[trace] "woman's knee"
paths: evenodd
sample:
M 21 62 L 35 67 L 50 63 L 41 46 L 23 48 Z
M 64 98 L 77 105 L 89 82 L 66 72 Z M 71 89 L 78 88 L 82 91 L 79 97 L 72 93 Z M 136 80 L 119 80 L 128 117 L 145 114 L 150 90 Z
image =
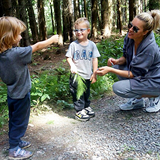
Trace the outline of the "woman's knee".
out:
M 129 80 L 120 80 L 122 81 L 115 82 L 112 87 L 113 88 L 113 92 L 118 95 L 122 97 L 126 97 L 126 95 L 130 89 L 130 84 Z

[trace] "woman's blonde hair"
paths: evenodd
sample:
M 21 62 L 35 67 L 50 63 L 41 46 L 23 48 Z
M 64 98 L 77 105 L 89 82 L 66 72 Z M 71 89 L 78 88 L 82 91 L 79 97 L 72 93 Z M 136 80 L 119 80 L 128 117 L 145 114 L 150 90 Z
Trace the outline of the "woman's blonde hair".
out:
M 12 46 L 16 40 L 16 39 L 20 33 L 26 30 L 26 25 L 20 20 L 15 17 L 3 16 L 5 17 L 0 17 L 0 53 L 1 53 L 8 49 L 12 48 Z
M 78 18 L 75 22 L 74 25 L 77 25 L 81 23 L 86 23 L 87 28 L 90 28 L 90 24 L 87 18 L 85 17 L 80 17 L 82 18 Z
M 148 12 L 144 12 L 137 15 L 136 18 L 140 19 L 141 20 L 145 23 L 144 27 L 144 31 L 148 30 L 150 31 L 158 29 L 160 26 L 160 10 L 152 10 Z

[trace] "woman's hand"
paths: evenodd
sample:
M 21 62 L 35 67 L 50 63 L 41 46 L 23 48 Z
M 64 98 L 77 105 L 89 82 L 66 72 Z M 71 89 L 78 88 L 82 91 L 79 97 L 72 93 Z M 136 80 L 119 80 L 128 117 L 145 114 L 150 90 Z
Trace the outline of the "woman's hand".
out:
M 120 59 L 109 58 L 107 64 L 108 66 L 112 66 L 118 64 L 119 60 Z
M 96 72 L 97 75 L 102 76 L 108 73 L 109 71 L 110 73 L 111 67 L 105 66 L 104 67 L 100 67 Z

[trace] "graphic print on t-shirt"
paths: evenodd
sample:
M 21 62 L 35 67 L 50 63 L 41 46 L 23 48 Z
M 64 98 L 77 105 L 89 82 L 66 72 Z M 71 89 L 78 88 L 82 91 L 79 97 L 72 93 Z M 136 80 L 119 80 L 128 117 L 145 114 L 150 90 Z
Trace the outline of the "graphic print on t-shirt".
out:
M 90 61 L 93 55 L 92 51 L 88 51 L 87 54 L 85 49 L 83 49 L 81 54 L 79 50 L 76 50 L 73 56 L 74 61 L 75 60 L 80 60 L 78 59 L 83 60 L 89 60 Z

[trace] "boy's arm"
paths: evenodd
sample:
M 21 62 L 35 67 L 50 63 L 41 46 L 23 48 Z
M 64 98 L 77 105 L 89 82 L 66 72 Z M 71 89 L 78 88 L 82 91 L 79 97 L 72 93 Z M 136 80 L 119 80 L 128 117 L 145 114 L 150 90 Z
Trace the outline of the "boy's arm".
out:
M 77 68 L 74 63 L 72 59 L 73 58 L 67 57 L 67 61 L 70 67 L 71 73 L 77 73 Z
M 98 66 L 98 58 L 93 58 L 93 63 L 92 61 L 93 67 L 93 73 L 90 79 L 90 81 L 93 81 L 90 83 L 95 83 L 97 80 L 96 73 Z
M 44 48 L 53 43 L 57 43 L 58 41 L 58 35 L 53 35 L 53 36 L 46 40 L 38 42 L 33 45 L 31 45 L 32 49 L 32 53 Z

